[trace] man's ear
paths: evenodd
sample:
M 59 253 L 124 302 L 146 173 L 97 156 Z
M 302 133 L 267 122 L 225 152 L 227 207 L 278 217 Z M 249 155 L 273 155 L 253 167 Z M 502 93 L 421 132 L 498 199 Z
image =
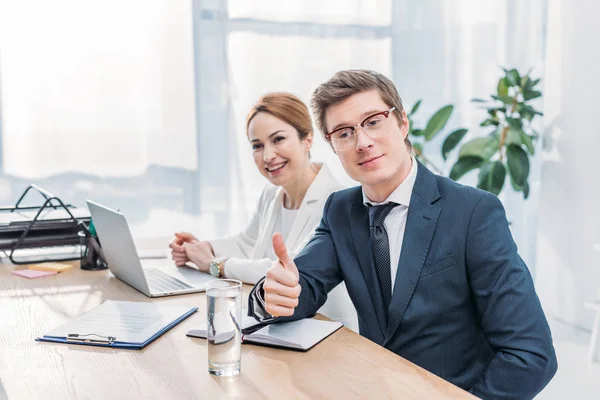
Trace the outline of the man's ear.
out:
M 405 139 L 406 139 L 408 135 L 409 131 L 409 124 L 407 116 L 405 111 L 402 111 L 400 125 L 401 123 L 401 132 L 404 140 Z

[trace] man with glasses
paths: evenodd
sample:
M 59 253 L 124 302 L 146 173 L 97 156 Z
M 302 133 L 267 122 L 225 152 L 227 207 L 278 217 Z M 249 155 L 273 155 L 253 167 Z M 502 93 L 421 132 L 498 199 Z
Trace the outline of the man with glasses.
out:
M 502 204 L 495 195 L 435 175 L 413 157 L 408 136 L 408 121 L 395 85 L 383 75 L 367 70 L 340 71 L 313 92 L 312 107 L 319 128 L 331 145 L 349 176 L 360 182 L 361 186 L 333 193 L 325 204 L 322 221 L 313 238 L 295 259 L 291 261 L 280 235 L 274 234 L 273 247 L 279 259 L 255 287 L 250 296 L 250 313 L 264 322 L 294 320 L 312 316 L 326 300 L 328 292 L 344 280 L 359 317 L 360 334 L 483 399 L 532 399 L 550 380 L 558 367 L 549 328 L 535 291 L 530 273 L 518 253 L 510 232 Z

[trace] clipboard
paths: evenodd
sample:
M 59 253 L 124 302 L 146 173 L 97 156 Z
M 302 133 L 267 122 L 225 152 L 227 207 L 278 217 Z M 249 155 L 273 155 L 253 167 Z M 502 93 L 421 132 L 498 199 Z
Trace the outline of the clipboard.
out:
M 48 333 L 35 339 L 36 341 L 60 343 L 105 347 L 134 350 L 141 350 L 149 344 L 197 311 L 198 307 L 146 302 L 107 301 L 99 306 L 71 320 Z

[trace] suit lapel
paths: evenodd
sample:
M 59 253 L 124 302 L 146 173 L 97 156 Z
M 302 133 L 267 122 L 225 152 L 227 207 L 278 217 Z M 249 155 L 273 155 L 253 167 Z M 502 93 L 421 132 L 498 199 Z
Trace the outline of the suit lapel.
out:
M 369 225 L 369 218 L 367 208 L 362 202 L 362 193 L 359 189 L 357 192 L 359 197 L 352 205 L 350 223 L 352 240 L 354 247 L 362 272 L 380 327 L 382 337 L 385 337 L 385 333 L 387 329 L 387 321 L 386 314 L 379 284 L 376 274 L 372 253 Z
M 420 163 L 408 211 L 404 237 L 390 306 L 389 319 L 385 342 L 388 342 L 398 328 L 414 292 L 427 256 L 436 228 L 441 208 L 431 204 L 440 197 L 435 176 Z

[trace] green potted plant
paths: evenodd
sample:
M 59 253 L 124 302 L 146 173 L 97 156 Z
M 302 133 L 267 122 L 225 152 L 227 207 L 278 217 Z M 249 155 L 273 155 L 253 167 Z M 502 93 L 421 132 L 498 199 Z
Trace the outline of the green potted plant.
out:
M 416 158 L 429 168 L 438 174 L 443 175 L 443 167 L 436 166 L 424 153 L 424 146 L 433 139 L 443 130 L 453 111 L 453 105 L 446 105 L 436 111 L 428 121 L 425 127 L 421 129 L 416 127 L 413 121 L 413 117 L 418 110 L 421 104 L 421 100 L 418 100 L 413 106 L 411 110 L 407 115 L 409 123 L 409 133 L 414 152 Z M 447 148 L 451 143 L 455 142 L 454 147 L 464 136 L 468 130 L 461 127 L 450 133 L 444 142 Z M 445 161 L 449 150 L 442 146 L 442 154 Z
M 530 163 L 529 159 L 535 152 L 534 142 L 539 136 L 532 126 L 534 117 L 544 115 L 529 103 L 543 95 L 536 87 L 541 79 L 532 79 L 529 72 L 523 76 L 515 69 L 503 69 L 505 74 L 497 83 L 496 94 L 490 95 L 490 100 L 476 99 L 471 100 L 481 104 L 487 111 L 486 117 L 479 126 L 492 128 L 487 135 L 469 140 L 460 147 L 457 160 L 450 170 L 449 177 L 454 180 L 458 180 L 471 170 L 479 170 L 477 187 L 498 195 L 503 189 L 507 174 L 514 190 L 522 192 L 525 199 L 529 196 L 529 181 Z M 416 157 L 438 173 L 442 173 L 441 169 L 434 166 L 423 154 L 423 143 L 432 139 L 443 129 L 453 110 L 452 105 L 446 105 L 436 112 L 431 118 L 424 129 L 411 128 L 410 133 L 415 141 L 414 148 Z M 441 151 L 444 162 L 467 134 L 467 129 L 461 128 L 450 133 L 444 140 Z M 418 101 L 409 114 L 409 122 L 418 109 L 421 102 Z

